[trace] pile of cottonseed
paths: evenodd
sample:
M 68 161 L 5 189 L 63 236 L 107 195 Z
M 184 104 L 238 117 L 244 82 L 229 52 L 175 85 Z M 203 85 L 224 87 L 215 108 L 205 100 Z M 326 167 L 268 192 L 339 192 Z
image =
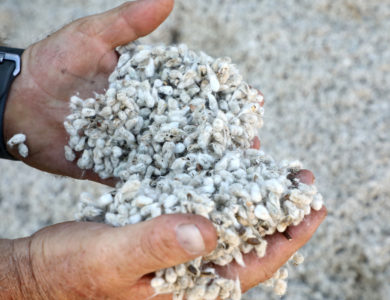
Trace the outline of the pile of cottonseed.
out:
M 103 178 L 116 177 L 121 179 L 115 190 L 96 199 L 86 194 L 82 195 L 77 219 L 103 222 L 116 226 L 123 226 L 140 222 L 163 214 L 182 213 L 194 213 L 208 218 L 214 225 L 218 234 L 218 246 L 211 254 L 174 267 L 158 271 L 151 283 L 157 293 L 172 293 L 175 299 L 182 299 L 185 295 L 188 300 L 203 299 L 241 299 L 240 281 L 220 277 L 212 265 L 225 266 L 234 260 L 244 267 L 243 255 L 253 250 L 260 258 L 265 255 L 267 247 L 266 236 L 286 230 L 287 226 L 299 224 L 312 209 L 319 210 L 322 206 L 322 198 L 314 186 L 302 184 L 291 176 L 302 168 L 299 162 L 276 162 L 262 151 L 250 148 L 251 142 L 263 123 L 262 95 L 243 81 L 237 69 L 228 58 L 214 59 L 203 53 L 195 53 L 184 45 L 174 46 L 154 46 L 129 44 L 118 49 L 121 55 L 116 68 L 109 78 L 109 87 L 106 92 L 84 100 L 76 96 L 71 97 L 71 112 L 64 124 L 70 138 L 64 154 L 68 160 L 73 161 L 79 152 L 77 163 L 81 169 L 92 169 Z M 282 268 L 266 283 L 273 286 L 276 294 L 285 294 L 287 270 Z M 296 264 L 304 259 L 297 253 L 293 258 Z

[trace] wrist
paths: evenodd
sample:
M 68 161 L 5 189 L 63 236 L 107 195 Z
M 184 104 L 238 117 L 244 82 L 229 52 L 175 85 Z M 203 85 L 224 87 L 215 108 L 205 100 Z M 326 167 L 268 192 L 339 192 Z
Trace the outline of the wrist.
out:
M 15 268 L 17 275 L 21 293 L 23 299 L 46 299 L 45 294 L 42 288 L 38 283 L 38 277 L 34 269 L 34 265 L 33 258 L 31 254 L 31 248 L 32 236 L 27 238 L 22 238 L 13 240 L 13 260 L 15 264 Z
M 16 77 L 20 74 L 21 66 L 21 56 L 24 50 L 20 49 L 12 48 L 0 46 L 0 158 L 14 159 L 7 150 L 6 144 L 5 142 L 3 124 L 4 126 L 4 118 L 8 97 L 12 84 Z
M 21 238 L 23 239 L 10 240 L 4 239 L 0 240 L 0 274 L 5 276 L 1 278 L 0 299 L 42 299 L 39 292 L 37 284 L 35 280 L 29 253 L 30 238 Z
M 23 119 L 23 110 L 25 113 L 26 109 L 23 104 L 23 88 L 22 86 L 25 75 L 25 69 L 26 68 L 22 67 L 18 76 L 14 79 L 9 88 L 7 98 L 5 104 L 5 108 L 3 112 L 3 122 L 2 126 L 4 143 L 6 144 L 7 150 L 9 153 L 15 157 L 19 157 L 16 149 L 12 149 L 8 147 L 7 142 L 11 137 L 17 133 L 21 133 L 22 131 L 18 123 L 18 119 Z M 21 57 L 21 65 L 23 66 L 25 60 L 25 52 Z
M 16 299 L 21 298 L 21 285 L 19 279 L 18 273 L 16 267 L 16 263 L 13 258 L 13 240 L 1 239 L 0 242 L 0 272 L 1 280 L 0 299 Z

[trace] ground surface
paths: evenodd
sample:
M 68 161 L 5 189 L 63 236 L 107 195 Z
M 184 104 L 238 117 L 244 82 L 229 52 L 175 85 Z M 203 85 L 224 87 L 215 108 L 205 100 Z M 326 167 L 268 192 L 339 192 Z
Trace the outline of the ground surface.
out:
M 329 211 L 329 216 L 314 238 L 303 250 L 307 260 L 303 265 L 290 272 L 289 289 L 285 299 L 387 299 L 390 292 L 390 190 L 390 0 L 380 0 L 258 1 L 209 0 L 193 1 L 177 0 L 175 9 L 169 20 L 146 41 L 151 42 L 185 42 L 193 49 L 201 49 L 214 56 L 231 56 L 249 82 L 261 89 L 266 96 L 266 123 L 260 134 L 264 150 L 278 159 L 295 158 L 302 160 L 306 166 L 315 172 L 318 186 L 324 195 Z M 99 192 L 105 188 L 95 184 L 56 177 L 36 171 L 19 163 L 0 161 L 0 237 L 18 237 L 27 235 L 46 225 L 73 218 L 78 195 L 83 190 Z M 0 0 L 0 38 L 6 38 L 9 45 L 25 47 L 74 19 L 115 6 L 122 1 L 88 0 L 49 1 L 39 0 Z M 244 299 L 265 299 L 269 296 L 258 287 L 245 295 Z

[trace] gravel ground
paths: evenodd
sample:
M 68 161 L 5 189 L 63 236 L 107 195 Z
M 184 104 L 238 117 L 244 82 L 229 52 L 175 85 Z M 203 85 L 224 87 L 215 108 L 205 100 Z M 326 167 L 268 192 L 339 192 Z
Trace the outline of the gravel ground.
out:
M 308 245 L 304 247 L 305 263 L 291 271 L 287 295 L 282 299 L 387 299 L 390 292 L 390 197 L 390 34 L 390 0 L 341 0 L 233 1 L 203 0 L 193 1 L 177 0 L 175 10 L 166 23 L 150 36 L 144 42 L 185 42 L 192 48 L 202 50 L 214 56 L 231 56 L 249 82 L 262 90 L 266 97 L 266 123 L 260 134 L 263 149 L 278 159 L 299 159 L 316 174 L 318 187 L 324 195 L 329 212 L 328 218 Z M 97 184 L 56 177 L 36 171 L 20 163 L 0 161 L 0 167 L 3 174 L 0 178 L 0 237 L 23 237 L 46 225 L 72 219 L 79 193 L 84 190 L 98 193 L 106 188 Z M 122 1 L 86 0 L 55 1 L 33 0 L 0 0 L 0 37 L 13 46 L 26 47 L 74 19 L 113 7 Z M 260 288 L 255 288 L 244 296 L 244 300 L 261 299 L 275 299 Z

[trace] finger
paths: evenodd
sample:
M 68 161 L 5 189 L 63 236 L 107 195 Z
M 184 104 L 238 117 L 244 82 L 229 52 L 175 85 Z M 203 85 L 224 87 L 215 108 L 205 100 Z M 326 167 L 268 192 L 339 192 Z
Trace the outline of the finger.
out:
M 293 184 L 294 184 L 298 183 L 294 180 L 299 180 L 297 181 L 308 185 L 314 184 L 315 180 L 315 177 L 313 173 L 309 170 L 305 169 L 298 170 L 300 171 L 290 173 L 287 177 Z
M 315 177 L 313 173 L 309 170 L 305 169 L 302 169 L 298 171 L 296 175 L 296 178 L 301 182 L 309 185 L 314 184 L 315 180 Z
M 263 107 L 265 102 L 263 93 L 259 90 L 255 88 L 256 92 L 257 91 L 258 96 L 257 99 L 258 97 L 257 101 L 258 100 L 261 107 Z M 250 85 L 249 86 L 250 88 L 254 88 Z
M 186 262 L 200 256 L 206 255 L 216 247 L 216 232 L 214 227 L 210 221 L 203 217 L 189 214 L 172 214 L 158 217 L 145 222 L 118 228 L 113 228 L 97 239 L 95 247 L 97 251 L 96 255 L 101 257 L 102 249 L 109 257 L 111 266 L 116 266 L 105 271 L 110 273 L 113 283 L 117 280 L 122 281 L 130 275 L 134 277 L 140 277 L 151 272 Z
M 277 233 L 267 238 L 268 243 L 267 254 L 264 258 L 259 259 L 255 253 L 253 252 L 244 256 L 244 260 L 247 268 L 243 268 L 235 263 L 221 269 L 220 273 L 235 279 L 238 274 L 240 278 L 244 289 L 246 290 L 271 277 L 288 259 L 288 258 L 307 242 L 326 216 L 326 209 L 325 207 L 319 211 L 314 211 L 308 216 L 297 226 L 291 226 L 287 228 L 289 239 L 286 239 L 286 235 L 283 233 Z M 297 172 L 291 173 L 287 176 L 291 180 L 297 179 L 301 182 L 310 185 L 314 183 L 315 178 L 312 172 L 306 169 L 302 169 Z M 269 253 L 279 253 L 279 256 L 273 255 Z M 306 232 L 301 228 L 305 228 L 309 227 Z M 245 274 L 257 274 L 254 276 Z M 303 233 L 300 235 L 300 230 Z
M 139 0 L 141 1 L 127 2 L 122 5 L 107 12 L 86 19 L 88 31 L 93 30 L 89 28 L 92 24 L 94 31 L 103 42 L 112 49 L 120 45 L 126 44 L 148 34 L 158 27 L 169 15 L 173 7 L 174 1 L 172 0 Z
M 289 232 L 292 237 L 292 240 L 287 240 L 283 234 L 279 233 L 272 235 L 267 238 L 268 245 L 266 255 L 262 258 L 258 258 L 255 252 L 252 252 L 244 256 L 245 268 L 233 263 L 228 266 L 219 269 L 219 274 L 225 277 L 235 279 L 239 277 L 241 282 L 243 291 L 245 291 L 270 278 L 281 266 L 285 264 L 290 257 L 310 239 L 318 227 L 322 222 L 326 216 L 327 212 L 324 206 L 320 211 L 312 211 L 310 215 L 306 216 L 302 222 L 297 226 L 289 226 Z
M 80 170 L 76 164 L 77 169 L 74 170 L 76 174 L 79 174 L 79 176 L 74 178 L 76 179 L 83 180 L 88 180 L 100 183 L 111 187 L 115 187 L 115 186 L 120 180 L 119 178 L 113 177 L 103 179 L 96 173 L 92 170 Z
M 134 295 L 137 295 L 137 299 L 141 299 L 162 300 L 172 300 L 172 294 L 157 294 L 151 284 L 151 280 L 155 277 L 153 272 L 144 276 L 137 281 L 137 284 L 126 288 L 123 299 L 134 299 Z
M 52 169 L 45 168 L 38 164 L 33 161 L 28 163 L 30 166 L 41 169 L 41 170 L 52 173 L 71 177 L 80 180 L 88 180 L 96 182 L 113 187 L 115 186 L 120 179 L 115 177 L 105 178 L 107 179 L 102 179 L 97 173 L 90 169 L 88 170 L 80 169 L 77 165 L 76 161 L 71 162 L 65 159 L 63 153 L 47 153 L 48 157 L 53 157 L 52 161 L 56 161 L 57 164 Z M 31 159 L 34 155 L 33 153 L 30 156 Z M 39 155 L 42 153 L 40 151 Z
M 265 102 L 264 96 L 262 92 L 259 90 L 257 90 L 260 100 L 259 104 L 260 104 L 261 107 L 263 107 Z
M 250 148 L 256 149 L 259 150 L 261 145 L 261 144 L 260 140 L 258 136 L 255 136 L 251 143 Z

